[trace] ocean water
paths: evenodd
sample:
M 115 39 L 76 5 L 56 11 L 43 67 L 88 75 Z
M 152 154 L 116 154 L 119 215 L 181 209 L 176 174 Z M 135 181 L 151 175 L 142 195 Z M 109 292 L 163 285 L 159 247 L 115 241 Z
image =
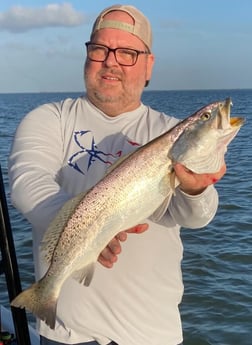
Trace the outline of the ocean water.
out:
M 183 229 L 181 234 L 184 246 L 183 275 L 185 287 L 184 297 L 181 306 L 185 345 L 252 345 L 252 339 L 252 181 L 252 90 L 206 90 L 202 91 L 148 91 L 143 94 L 143 101 L 154 108 L 182 119 L 195 111 L 200 107 L 212 101 L 224 99 L 231 96 L 233 102 L 232 116 L 238 115 L 246 118 L 246 122 L 230 145 L 226 156 L 227 172 L 223 179 L 216 184 L 219 194 L 219 207 L 215 218 L 208 226 L 197 230 Z M 7 172 L 7 159 L 15 130 L 22 117 L 30 110 L 43 103 L 64 99 L 66 97 L 77 97 L 80 93 L 27 93 L 23 94 L 0 94 L 0 161 L 2 168 L 18 261 L 23 289 L 33 281 L 33 267 L 31 245 L 30 224 L 10 205 Z M 3 274 L 0 278 L 0 303 L 8 308 L 9 303 Z M 33 323 L 33 319 L 29 315 L 29 320 Z

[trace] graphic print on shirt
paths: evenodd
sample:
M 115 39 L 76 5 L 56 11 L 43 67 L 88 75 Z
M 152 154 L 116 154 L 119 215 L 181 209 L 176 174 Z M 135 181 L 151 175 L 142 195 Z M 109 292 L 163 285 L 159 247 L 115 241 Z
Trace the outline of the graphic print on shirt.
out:
M 68 160 L 68 165 L 80 173 L 85 175 L 94 162 L 98 161 L 110 167 L 118 158 L 122 156 L 122 150 L 117 150 L 119 151 L 113 153 L 109 152 L 105 152 L 99 149 L 97 144 L 96 144 L 94 136 L 90 130 L 81 130 L 74 132 L 73 139 L 75 143 L 78 147 L 78 151 L 75 152 Z M 78 160 L 84 156 L 88 156 L 87 164 L 85 169 L 82 168 L 78 162 Z M 132 146 L 140 146 L 138 143 L 128 140 L 126 141 Z M 83 142 L 87 143 L 84 146 Z M 85 135 L 85 141 L 83 139 Z

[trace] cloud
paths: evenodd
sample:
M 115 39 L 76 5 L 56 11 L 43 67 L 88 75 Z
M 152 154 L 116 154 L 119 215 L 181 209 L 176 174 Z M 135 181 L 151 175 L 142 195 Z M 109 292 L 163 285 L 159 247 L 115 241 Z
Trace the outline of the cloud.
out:
M 0 13 L 0 30 L 5 30 L 14 33 L 18 33 L 36 29 L 51 27 L 68 27 L 81 25 L 84 21 L 84 15 L 78 12 L 73 8 L 71 4 L 67 3 L 63 3 L 61 4 L 49 4 L 42 8 L 31 8 L 19 6 L 15 6 L 11 7 L 8 11 Z

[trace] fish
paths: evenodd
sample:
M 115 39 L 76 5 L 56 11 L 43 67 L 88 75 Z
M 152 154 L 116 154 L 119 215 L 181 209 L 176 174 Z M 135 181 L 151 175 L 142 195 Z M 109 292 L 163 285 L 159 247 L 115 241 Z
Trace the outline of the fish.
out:
M 55 329 L 58 299 L 63 283 L 71 277 L 87 287 L 91 283 L 97 260 L 99 255 L 113 237 L 123 230 L 128 229 L 142 222 L 148 218 L 154 221 L 159 221 L 166 211 L 172 197 L 179 183 L 173 168 L 175 163 L 181 163 L 188 169 L 196 173 L 210 173 L 219 171 L 224 163 L 224 157 L 228 145 L 236 135 L 244 122 L 244 118 L 229 116 L 232 103 L 231 98 L 225 100 L 213 102 L 203 107 L 187 118 L 177 123 L 174 127 L 117 161 L 102 179 L 87 192 L 79 194 L 65 203 L 50 224 L 43 238 L 41 249 L 49 268 L 42 278 L 15 297 L 11 303 L 13 307 L 29 309 L 37 318 L 45 321 L 51 329 Z

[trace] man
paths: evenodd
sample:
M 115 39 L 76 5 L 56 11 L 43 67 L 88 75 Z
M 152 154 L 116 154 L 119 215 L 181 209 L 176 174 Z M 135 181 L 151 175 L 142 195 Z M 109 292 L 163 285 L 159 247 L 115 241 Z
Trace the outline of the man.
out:
M 44 105 L 34 110 L 23 119 L 16 133 L 11 154 L 9 167 L 12 199 L 14 204 L 33 225 L 33 244 L 36 278 L 42 277 L 47 268 L 39 252 L 40 242 L 49 223 L 63 204 L 72 197 L 96 184 L 104 175 L 108 166 L 122 156 L 134 150 L 137 145 L 142 145 L 175 125 L 178 120 L 153 110 L 141 103 L 141 95 L 151 76 L 154 59 L 151 49 L 152 45 L 151 28 L 148 20 L 141 12 L 132 6 L 116 5 L 102 11 L 95 22 L 91 33 L 90 42 L 86 42 L 87 54 L 85 69 L 86 97 L 65 100 L 61 102 Z M 39 320 L 39 331 L 41 335 L 41 345 L 62 344 L 79 344 L 160 345 L 177 345 L 182 343 L 182 330 L 178 306 L 182 298 L 183 288 L 180 265 L 183 251 L 180 236 L 180 226 L 195 228 L 204 226 L 209 223 L 215 214 L 218 202 L 218 195 L 212 183 L 222 177 L 225 172 L 225 165 L 219 173 L 196 175 L 177 163 L 174 167 L 180 184 L 162 220 L 157 224 L 150 220 L 127 231 L 119 233 L 101 253 L 91 285 L 87 288 L 70 278 L 63 286 L 57 306 L 57 318 L 55 331 L 51 329 Z M 138 236 L 127 236 L 128 232 L 142 233 Z M 121 243 L 126 237 L 122 252 Z M 117 255 L 121 252 L 120 258 L 116 264 Z

